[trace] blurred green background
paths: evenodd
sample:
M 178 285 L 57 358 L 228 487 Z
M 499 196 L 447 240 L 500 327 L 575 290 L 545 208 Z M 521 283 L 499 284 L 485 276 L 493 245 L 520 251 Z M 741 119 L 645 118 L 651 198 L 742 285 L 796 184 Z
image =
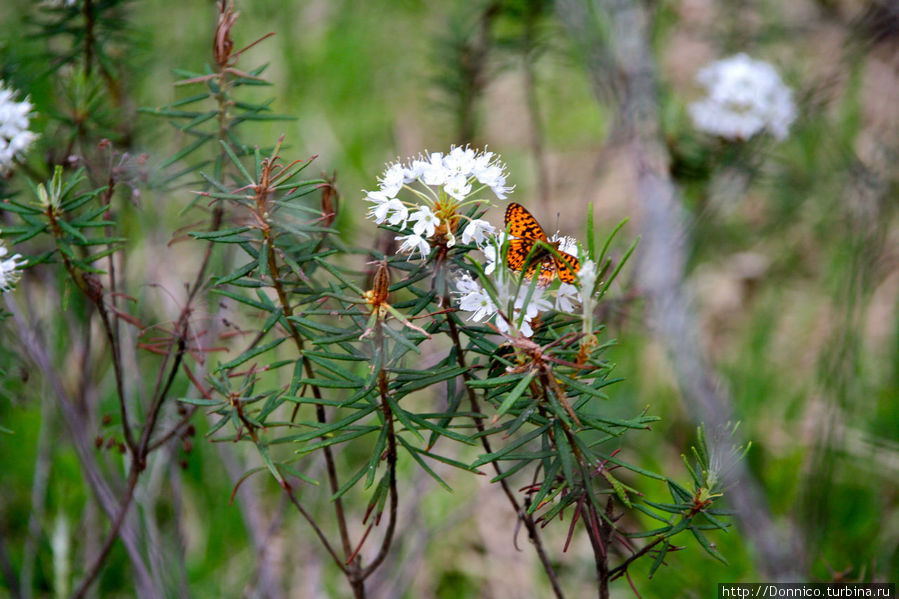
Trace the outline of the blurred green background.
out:
M 764 492 L 777 528 L 798 539 L 809 579 L 899 580 L 899 233 L 897 222 L 899 127 L 899 19 L 894 4 L 845 0 L 756 1 L 668 0 L 653 3 L 652 35 L 660 84 L 664 132 L 687 216 L 689 260 L 685 285 L 696 309 L 702 350 L 728 392 L 744 436 L 754 444 L 746 460 Z M 615 113 L 594 98 L 583 61 L 549 3 L 540 3 L 531 38 L 513 10 L 489 21 L 490 42 L 475 95 L 466 103 L 465 63 L 479 44 L 487 3 L 455 1 L 254 1 L 238 2 L 237 47 L 271 31 L 277 34 L 243 56 L 241 65 L 269 64 L 265 74 L 274 87 L 253 90 L 254 99 L 274 97 L 273 111 L 297 117 L 294 121 L 260 123 L 249 137 L 265 147 L 286 133 L 286 157 L 318 156 L 312 169 L 336 173 L 345 208 L 340 225 L 344 237 L 363 247 L 374 238 L 375 227 L 363 219 L 362 189 L 373 189 L 386 162 L 467 142 L 499 152 L 509 167 L 512 199 L 529 207 L 548 228 L 582 236 L 589 204 L 602 232 L 629 218 L 619 242 L 623 248 L 641 231 L 641 219 L 616 133 Z M 409 467 L 395 559 L 375 577 L 372 597 L 548 597 L 548 583 L 521 533 L 522 553 L 512 546 L 513 517 L 496 487 L 447 470 L 452 495 Z M 0 423 L 15 434 L 0 434 L 0 530 L 8 564 L 18 569 L 32 503 L 34 468 L 41 434 L 54 440 L 35 574 L 36 595 L 52 595 L 55 556 L 104 519 L 89 503 L 74 454 L 61 439 L 67 434 L 52 409 L 44 408 L 13 349 L 0 339 L 4 380 Z M 192 452 L 173 451 L 188 467 L 177 474 L 162 472 L 148 484 L 138 505 L 163 525 L 180 513 L 178 530 L 159 526 L 160 543 L 182 543 L 187 562 L 170 565 L 194 597 L 243 596 L 253 584 L 253 551 L 219 448 L 198 437 Z M 649 433 L 625 437 L 622 447 L 636 464 L 667 473 L 682 472 L 681 456 L 696 436 L 668 356 L 646 315 L 629 266 L 604 315 L 616 345 L 608 355 L 625 381 L 612 387 L 613 409 L 629 414 L 644 406 L 664 419 Z M 768 139 L 729 148 L 694 131 L 685 107 L 701 94 L 693 76 L 705 63 L 739 51 L 773 62 L 794 92 L 800 115 L 783 143 Z M 173 88 L 173 67 L 199 70 L 210 61 L 215 9 L 213 2 L 160 0 L 127 5 L 125 110 L 163 105 L 189 92 Z M 642 597 L 711 597 L 718 582 L 762 580 L 753 548 L 738 528 L 714 538 L 731 565 L 715 562 L 691 542 L 648 582 L 648 562 L 632 575 Z M 269 479 L 254 487 L 267 514 L 284 514 L 269 538 L 276 566 L 292 597 L 344 596 L 348 591 Z M 57 78 L 39 65 L 43 44 L 27 21 L 38 3 L 22 2 L 0 6 L 0 50 L 4 79 L 36 103 L 36 128 L 53 135 Z M 135 241 L 162 248 L 174 229 L 188 223 L 178 212 L 191 196 L 145 190 L 132 216 Z M 570 597 L 591 596 L 592 555 L 582 537 L 563 555 L 565 529 L 548 527 L 548 546 Z M 132 147 L 156 167 L 176 151 L 179 140 L 157 119 L 140 114 Z M 117 546 L 96 596 L 130 596 L 127 557 Z M 613 596 L 633 596 L 625 581 L 617 581 Z M 665 499 L 662 484 L 647 496 Z M 504 205 L 488 214 L 499 223 Z

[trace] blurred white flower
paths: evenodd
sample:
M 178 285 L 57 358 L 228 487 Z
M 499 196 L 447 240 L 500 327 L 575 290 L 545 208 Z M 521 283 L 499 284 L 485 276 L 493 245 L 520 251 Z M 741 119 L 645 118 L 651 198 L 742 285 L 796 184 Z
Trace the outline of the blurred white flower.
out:
M 578 273 L 578 277 L 580 285 L 580 299 L 582 304 L 586 305 L 590 302 L 597 275 L 595 268 L 595 263 L 591 260 L 587 260 L 580 265 Z
M 428 206 L 423 206 L 409 216 L 408 220 L 414 222 L 413 231 L 416 235 L 421 235 L 424 233 L 428 238 L 435 234 L 436 227 L 440 224 L 440 220 L 431 210 Z
M 14 91 L 5 87 L 2 80 L 0 80 L 0 175 L 9 171 L 15 158 L 20 158 L 37 138 L 36 134 L 28 130 L 30 123 L 32 104 L 26 100 L 21 102 L 14 101 Z
M 8 252 L 7 248 L 0 243 L 0 292 L 5 292 L 11 289 L 14 284 L 19 280 L 19 268 L 25 263 L 20 254 L 14 254 L 8 258 L 4 259 Z
M 474 219 L 464 229 L 462 235 L 462 243 L 469 244 L 473 241 L 478 247 L 482 247 L 487 241 L 487 236 L 495 234 L 495 227 L 485 220 L 479 219 Z
M 578 295 L 578 288 L 574 285 L 566 283 L 562 283 L 555 293 L 555 309 L 558 311 L 568 313 L 574 313 L 574 302 L 577 301 Z
M 714 62 L 700 70 L 696 77 L 697 81 L 706 88 L 707 97 L 690 105 L 688 110 L 695 126 L 702 131 L 729 139 L 745 140 L 766 129 L 778 140 L 786 138 L 790 126 L 797 116 L 791 89 L 784 84 L 779 74 L 769 63 L 751 58 L 742 52 L 734 56 Z
M 426 259 L 430 253 L 430 245 L 427 240 L 422 237 L 418 234 L 413 233 L 409 235 L 394 237 L 398 241 L 403 241 L 398 251 L 397 252 L 414 254 L 415 250 L 419 252 L 421 258 Z

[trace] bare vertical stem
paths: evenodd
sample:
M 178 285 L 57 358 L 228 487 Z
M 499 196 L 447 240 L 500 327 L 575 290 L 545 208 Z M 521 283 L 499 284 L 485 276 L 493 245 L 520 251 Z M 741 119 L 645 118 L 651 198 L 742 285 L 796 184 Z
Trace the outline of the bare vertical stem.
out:
M 309 379 L 315 379 L 315 373 L 310 361 L 303 356 L 304 350 L 304 340 L 290 318 L 293 314 L 293 309 L 278 275 L 279 269 L 276 258 L 274 245 L 267 228 L 263 232 L 267 241 L 268 252 L 267 259 L 269 272 L 288 326 L 288 331 L 295 344 L 299 357 L 303 362 L 304 371 Z M 342 498 L 338 497 L 334 501 L 335 514 L 345 555 L 348 559 L 353 554 L 353 548 L 350 538 Z M 340 490 L 336 466 L 330 446 L 323 447 L 330 490 L 333 496 Z M 327 419 L 324 407 L 321 403 L 316 403 L 316 416 L 319 423 L 326 423 Z M 319 387 L 315 385 L 310 385 L 315 400 L 321 400 L 322 396 Z
M 90 75 L 92 71 L 94 58 L 94 47 L 96 42 L 95 35 L 95 17 L 94 13 L 93 0 L 84 0 L 82 7 L 82 13 L 85 21 L 84 36 L 84 69 L 86 75 Z

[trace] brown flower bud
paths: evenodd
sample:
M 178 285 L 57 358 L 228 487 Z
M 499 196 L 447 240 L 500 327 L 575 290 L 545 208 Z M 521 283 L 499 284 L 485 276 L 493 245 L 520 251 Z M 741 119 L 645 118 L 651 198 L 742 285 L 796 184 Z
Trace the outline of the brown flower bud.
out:
M 231 38 L 231 30 L 239 14 L 234 12 L 230 2 L 225 0 L 221 0 L 218 5 L 219 12 L 218 21 L 215 33 L 213 51 L 215 60 L 220 69 L 230 66 L 231 54 L 234 48 L 234 44 Z
M 378 307 L 387 302 L 389 292 L 390 280 L 389 269 L 385 258 L 378 266 L 373 278 L 370 301 L 373 307 Z

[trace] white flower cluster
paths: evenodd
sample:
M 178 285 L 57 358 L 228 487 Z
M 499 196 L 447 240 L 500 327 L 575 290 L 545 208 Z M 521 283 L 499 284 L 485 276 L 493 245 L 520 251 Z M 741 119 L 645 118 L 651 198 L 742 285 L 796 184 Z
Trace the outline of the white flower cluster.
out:
M 779 140 L 786 138 L 790 126 L 797 116 L 797 112 L 790 88 L 786 86 L 773 66 L 764 61 L 752 59 L 743 52 L 731 57 L 714 62 L 700 70 L 696 77 L 697 81 L 706 88 L 707 97 L 690 105 L 688 110 L 694 124 L 699 130 L 728 139 L 745 140 L 762 131 L 766 130 Z
M 0 243 L 0 293 L 8 291 L 18 281 L 19 275 L 18 269 L 25 263 L 20 254 L 15 254 L 5 259 L 4 258 L 8 253 L 7 248 Z
M 14 100 L 14 92 L 6 88 L 0 79 L 0 174 L 6 173 L 12 165 L 14 159 L 21 156 L 33 142 L 37 138 L 36 134 L 28 130 L 30 120 L 32 104 L 28 101 L 18 102 Z
M 379 190 L 366 192 L 366 200 L 373 203 L 366 215 L 378 224 L 386 223 L 404 230 L 411 224 L 412 233 L 396 237 L 401 243 L 400 252 L 419 253 L 422 258 L 428 257 L 431 248 L 430 242 L 441 225 L 441 219 L 435 212 L 446 201 L 459 204 L 488 186 L 498 199 L 505 199 L 512 188 L 506 186 L 505 167 L 492 152 L 479 152 L 467 147 L 452 147 L 448 154 L 429 153 L 404 163 L 398 162 L 389 166 L 379 179 Z M 462 233 L 463 243 L 482 242 L 485 236 L 493 232 L 493 227 L 481 219 L 469 222 Z M 412 203 L 400 200 L 397 196 L 404 188 L 425 203 Z M 442 230 L 449 248 L 456 243 L 453 231 L 444 226 Z
M 456 293 L 459 310 L 470 313 L 467 319 L 474 322 L 492 322 L 501 333 L 509 334 L 516 330 L 526 337 L 533 336 L 532 321 L 541 313 L 551 309 L 570 314 L 577 313 L 578 304 L 592 308 L 591 295 L 596 275 L 592 261 L 585 261 L 578 273 L 578 286 L 562 283 L 555 289 L 536 286 L 532 293 L 529 279 L 521 280 L 521 274 L 509 271 L 496 257 L 500 254 L 506 233 L 499 231 L 477 244 L 485 256 L 484 273 L 490 277 L 497 294 L 498 306 L 487 291 L 466 272 L 456 280 Z M 576 255 L 578 251 L 576 240 L 570 237 L 554 238 L 550 241 L 560 241 L 559 250 Z M 512 313 L 507 312 L 508 305 L 512 305 Z

